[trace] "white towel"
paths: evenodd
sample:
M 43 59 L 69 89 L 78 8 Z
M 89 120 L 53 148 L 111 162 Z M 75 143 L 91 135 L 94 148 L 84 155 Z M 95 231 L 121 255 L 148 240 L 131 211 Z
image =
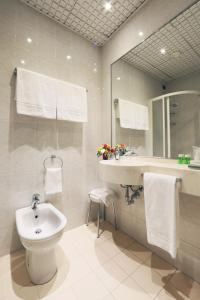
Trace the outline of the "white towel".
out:
M 20 68 L 17 68 L 16 94 L 15 94 L 17 106 L 17 113 L 20 114 L 38 117 L 52 119 L 56 119 L 56 95 L 55 80 L 47 76 L 34 72 Z
M 60 168 L 48 168 L 46 169 L 45 178 L 45 193 L 49 195 L 51 194 L 55 194 L 63 192 L 62 191 L 62 169 Z
M 107 207 L 111 204 L 111 202 L 115 200 L 115 195 L 113 191 L 114 190 L 103 188 L 98 188 L 93 190 L 89 193 L 90 198 L 94 201 L 94 202 L 99 203 L 103 202 Z
M 148 111 L 148 107 L 143 105 L 137 104 L 136 103 L 121 99 L 119 99 L 119 108 L 120 126 L 123 128 L 127 128 L 141 130 L 148 130 L 149 128 Z
M 87 122 L 87 92 L 85 88 L 66 82 L 59 80 L 57 82 L 57 119 L 62 120 L 64 120 L 76 122 Z
M 144 188 L 145 210 L 146 219 L 147 235 L 148 242 L 153 245 L 157 246 L 163 249 L 169 253 L 174 259 L 176 256 L 178 243 L 177 242 L 178 238 L 177 233 L 177 225 L 178 197 L 176 191 L 176 177 L 174 176 L 160 174 L 150 173 L 144 173 Z

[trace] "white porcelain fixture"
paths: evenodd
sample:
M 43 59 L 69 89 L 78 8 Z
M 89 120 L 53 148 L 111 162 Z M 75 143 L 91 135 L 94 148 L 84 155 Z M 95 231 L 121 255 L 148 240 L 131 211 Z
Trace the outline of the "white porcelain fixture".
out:
M 200 170 L 191 169 L 186 165 L 181 165 L 177 163 L 177 160 L 160 158 L 152 157 L 146 157 L 139 156 L 135 157 L 124 157 L 119 160 L 102 160 L 99 165 L 100 171 L 100 178 L 104 181 L 116 184 L 135 185 L 143 185 L 143 179 L 141 175 L 145 172 L 152 172 L 156 173 L 173 175 L 177 177 L 182 179 L 180 187 L 181 192 L 197 196 L 200 196 L 200 184 L 199 186 L 200 178 Z
M 55 274 L 57 270 L 54 248 L 57 243 L 60 239 L 62 235 L 67 221 L 64 215 L 52 205 L 48 203 L 44 203 L 38 205 L 36 209 L 32 209 L 31 207 L 27 207 L 16 210 L 16 223 L 19 236 L 22 243 L 26 250 L 26 265 L 32 282 L 36 284 L 43 284 L 49 281 Z

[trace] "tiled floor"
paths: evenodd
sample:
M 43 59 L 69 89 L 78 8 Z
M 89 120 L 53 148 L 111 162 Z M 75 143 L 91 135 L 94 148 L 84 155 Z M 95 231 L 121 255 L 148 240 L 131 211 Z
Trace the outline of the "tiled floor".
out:
M 33 300 L 41 299 L 50 300 L 148 300 L 154 299 L 159 300 L 169 300 L 173 299 L 184 300 L 188 299 L 195 300 L 200 300 L 200 285 L 185 275 L 177 271 L 173 267 L 126 235 L 119 231 L 115 232 L 112 226 L 107 223 L 105 223 L 103 232 L 100 239 L 96 239 L 96 227 L 94 223 L 88 227 L 84 225 L 65 233 L 56 250 L 58 263 L 58 270 L 57 274 L 49 283 L 39 286 L 34 286 L 30 281 L 25 267 L 24 254 L 23 250 L 0 258 L 0 300 L 12 300 L 16 299 Z

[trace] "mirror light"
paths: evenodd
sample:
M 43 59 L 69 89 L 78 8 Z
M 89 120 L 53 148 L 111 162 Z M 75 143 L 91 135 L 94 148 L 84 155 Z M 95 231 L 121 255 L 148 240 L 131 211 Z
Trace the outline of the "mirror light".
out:
M 28 36 L 27 41 L 28 43 L 32 43 L 32 39 L 29 37 Z
M 103 6 L 104 6 L 105 10 L 107 11 L 111 11 L 112 7 L 112 5 L 110 1 L 106 1 Z
M 160 50 L 161 54 L 164 54 L 162 55 L 166 54 L 166 50 L 167 49 L 163 48 Z

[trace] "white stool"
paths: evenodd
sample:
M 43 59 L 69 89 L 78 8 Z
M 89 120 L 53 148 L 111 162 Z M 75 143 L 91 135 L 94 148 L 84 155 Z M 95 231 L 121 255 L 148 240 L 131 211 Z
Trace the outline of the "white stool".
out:
M 98 188 L 89 192 L 89 195 L 88 193 L 90 203 L 89 204 L 87 220 L 87 227 L 89 222 L 91 209 L 92 203 L 93 202 L 98 204 L 98 211 L 97 228 L 98 226 L 97 233 L 97 238 L 101 237 L 100 236 L 99 232 L 100 222 L 100 218 L 101 202 L 104 206 L 103 205 L 104 211 L 104 221 L 105 219 L 105 206 L 109 206 L 110 204 L 112 205 L 114 221 L 115 229 L 116 231 L 117 229 L 116 213 L 114 201 L 115 201 L 115 196 L 113 191 L 109 189 L 103 188 Z

